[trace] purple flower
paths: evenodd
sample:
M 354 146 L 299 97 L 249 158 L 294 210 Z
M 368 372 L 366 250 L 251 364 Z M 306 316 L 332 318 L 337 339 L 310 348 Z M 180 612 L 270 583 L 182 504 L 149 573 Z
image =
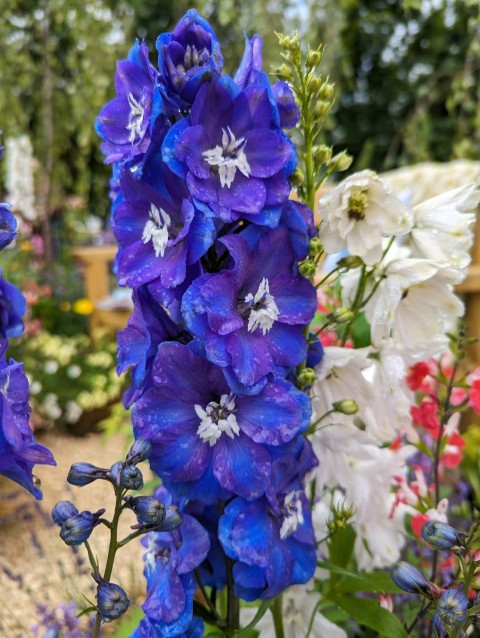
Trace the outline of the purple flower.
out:
M 269 231 L 260 241 L 257 249 L 251 253 L 244 238 L 237 236 L 228 236 L 221 240 L 231 255 L 231 268 L 215 274 L 207 274 L 200 277 L 190 286 L 183 298 L 182 311 L 187 326 L 192 333 L 204 341 L 207 359 L 225 368 L 230 380 L 232 376 L 245 385 L 254 385 L 277 366 L 297 366 L 306 356 L 305 327 L 314 315 L 317 303 L 315 290 L 310 282 L 296 274 L 296 259 L 292 251 L 286 228 Z
M 159 344 L 165 341 L 177 340 L 187 342 L 189 337 L 186 332 L 174 323 L 163 308 L 153 298 L 146 287 L 142 286 L 133 293 L 134 308 L 126 327 L 117 333 L 117 348 L 118 360 L 117 373 L 120 375 L 130 368 L 132 381 L 130 388 L 126 391 L 123 398 L 124 406 L 128 408 L 152 385 L 151 374 L 151 369 Z
M 116 261 L 120 285 L 136 288 L 145 283 L 158 279 L 164 288 L 173 288 L 184 282 L 187 265 L 197 262 L 213 242 L 215 234 L 213 220 L 196 210 L 188 199 L 182 182 L 166 168 L 163 173 L 158 173 L 155 188 L 144 178 L 135 178 L 129 170 L 124 170 L 121 177 L 121 186 L 123 197 L 116 201 L 112 214 L 112 224 L 115 236 L 119 243 L 119 250 Z
M 61 523 L 60 536 L 65 543 L 70 546 L 78 546 L 85 542 L 90 536 L 93 530 L 99 523 L 99 519 L 104 513 L 106 509 L 101 509 L 94 513 L 87 511 L 80 512 L 69 517 Z
M 4 339 L 20 336 L 23 332 L 24 326 L 22 318 L 26 310 L 26 300 L 18 288 L 4 279 L 0 269 L 0 337 Z
M 310 409 L 307 397 L 287 381 L 276 379 L 267 382 L 257 396 L 238 396 L 232 393 L 221 370 L 195 354 L 186 346 L 175 344 L 161 344 L 153 368 L 154 387 L 142 396 L 134 408 L 133 417 L 135 435 L 151 441 L 152 449 L 150 460 L 152 468 L 162 479 L 171 491 L 176 491 L 176 484 L 188 482 L 189 497 L 210 503 L 220 495 L 220 488 L 252 500 L 263 494 L 269 483 L 270 465 L 270 454 L 264 446 L 277 446 L 287 442 L 309 425 Z
M 79 513 L 73 502 L 67 501 L 60 501 L 55 504 L 52 510 L 52 519 L 55 524 L 60 526 L 69 518 Z
M 219 77 L 222 71 L 223 61 L 218 40 L 212 28 L 207 21 L 200 16 L 196 10 L 190 9 L 178 23 L 173 32 L 161 34 L 157 40 L 157 48 L 159 55 L 159 66 L 160 72 L 159 87 L 165 100 L 175 108 L 187 109 L 194 101 L 200 86 L 206 81 L 213 77 Z
M 272 86 L 272 90 L 280 115 L 280 127 L 288 129 L 292 128 L 298 123 L 300 116 L 300 112 L 298 107 L 295 102 L 294 96 L 288 84 L 282 81 L 279 81 Z
M 71 485 L 80 486 L 85 486 L 99 479 L 108 480 L 109 476 L 109 469 L 101 468 L 86 462 L 77 462 L 72 465 L 67 476 L 67 480 Z
M 9 209 L 7 204 L 0 203 L 0 251 L 8 245 L 15 239 L 17 235 L 16 231 L 17 223 L 16 219 Z
M 131 635 L 130 638 L 171 638 L 172 634 L 170 632 L 164 633 L 162 623 L 157 623 L 151 620 L 147 617 L 144 617 L 141 621 L 139 625 Z M 175 633 L 174 638 L 202 638 L 204 634 L 204 622 L 199 618 L 193 617 L 190 623 L 182 633 Z
M 108 163 L 124 161 L 145 152 L 150 142 L 151 136 L 151 122 L 154 88 L 158 73 L 149 61 L 148 48 L 144 41 L 140 44 L 137 40 L 129 53 L 128 58 L 117 63 L 115 82 L 117 96 L 102 109 L 96 121 L 96 131 L 103 140 L 102 149 Z
M 204 560 L 210 548 L 208 533 L 192 516 L 184 514 L 181 527 L 172 532 L 151 532 L 146 536 L 147 550 L 145 557 L 145 575 L 147 579 L 147 598 L 142 608 L 148 618 L 161 632 L 159 636 L 176 636 L 185 632 L 192 622 L 193 598 L 196 587 L 193 572 Z M 169 500 L 165 489 L 155 491 L 155 495 L 167 504 Z
M 0 366 L 0 474 L 12 479 L 28 490 L 38 499 L 42 499 L 42 494 L 38 484 L 32 474 L 33 467 L 37 464 L 57 465 L 49 449 L 37 443 L 29 425 L 30 408 L 28 404 L 29 393 L 28 382 L 21 363 L 17 363 L 11 358 L 8 365 L 4 359 L 5 345 L 1 357 L 3 361 Z
M 278 595 L 288 586 L 307 582 L 314 574 L 317 558 L 309 502 L 302 490 L 293 490 L 278 495 L 275 504 L 263 497 L 251 503 L 238 497 L 227 505 L 219 522 L 219 537 L 226 554 L 237 561 L 233 569 L 236 593 L 245 600 L 252 601 L 258 598 L 270 598 Z
M 192 198 L 208 205 L 215 214 L 225 222 L 242 218 L 256 222 L 263 208 L 282 204 L 288 197 L 290 186 L 287 178 L 295 164 L 295 151 L 293 145 L 279 129 L 272 128 L 272 111 L 267 88 L 257 84 L 248 86 L 245 90 L 240 90 L 229 78 L 225 77 L 220 81 L 213 81 L 202 86 L 192 107 L 190 117 L 180 121 L 167 133 L 162 148 L 164 160 L 173 171 L 185 180 Z

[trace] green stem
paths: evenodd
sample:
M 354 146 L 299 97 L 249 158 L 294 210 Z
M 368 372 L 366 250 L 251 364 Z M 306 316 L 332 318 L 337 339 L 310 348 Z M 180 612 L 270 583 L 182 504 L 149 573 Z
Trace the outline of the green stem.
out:
M 275 634 L 276 638 L 285 638 L 284 626 L 283 625 L 282 602 L 282 595 L 279 595 L 275 600 L 272 608 L 272 612 L 274 623 Z
M 352 304 L 351 309 L 353 316 L 350 322 L 347 323 L 342 339 L 341 346 L 344 347 L 346 342 L 348 338 L 352 327 L 357 317 L 357 313 L 361 306 L 367 283 L 366 266 L 362 265 L 360 277 L 354 300 Z
M 239 598 L 234 594 L 233 587 L 234 583 L 233 574 L 233 562 L 230 558 L 226 557 L 227 577 L 227 627 L 234 632 L 240 628 L 240 607 Z

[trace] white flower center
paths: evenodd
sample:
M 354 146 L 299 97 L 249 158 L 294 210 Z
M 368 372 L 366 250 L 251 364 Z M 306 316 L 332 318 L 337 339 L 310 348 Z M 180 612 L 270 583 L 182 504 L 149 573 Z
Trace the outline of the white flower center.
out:
M 183 65 L 179 63 L 176 68 L 179 73 L 185 73 L 190 69 L 197 66 L 202 66 L 209 58 L 209 54 L 207 48 L 200 49 L 200 51 L 196 49 L 195 45 L 187 45 L 184 56 L 184 61 Z
M 273 324 L 278 318 L 279 312 L 274 297 L 270 294 L 269 287 L 269 282 L 267 278 L 263 278 L 255 295 L 249 293 L 245 298 L 245 304 L 251 308 L 247 328 L 249 332 L 253 332 L 259 327 L 262 331 L 263 336 L 272 328 Z
M 227 130 L 223 129 L 222 142 L 222 146 L 217 145 L 215 148 L 202 152 L 205 160 L 210 166 L 218 166 L 220 181 L 222 187 L 227 186 L 229 189 L 234 180 L 237 168 L 247 179 L 250 175 L 251 171 L 244 149 L 246 144 L 245 138 L 236 139 L 229 126 Z
M 302 503 L 299 497 L 300 492 L 296 491 L 292 491 L 285 497 L 284 506 L 285 511 L 283 520 L 280 531 L 280 537 L 283 541 L 285 539 L 297 530 L 298 526 L 304 522 Z
M 142 134 L 142 125 L 144 114 L 144 108 L 140 102 L 135 99 L 132 93 L 128 93 L 127 99 L 130 107 L 130 111 L 127 125 L 126 127 L 129 132 L 129 142 L 133 144 L 137 138 L 141 138 Z
M 160 254 L 163 258 L 166 249 L 169 237 L 169 230 L 171 223 L 171 218 L 162 208 L 158 209 L 153 203 L 150 205 L 149 218 L 145 225 L 142 236 L 142 241 L 145 244 L 151 241 L 157 258 Z
M 212 401 L 204 409 L 199 404 L 195 404 L 194 408 L 197 415 L 201 421 L 197 431 L 198 436 L 204 441 L 209 443 L 211 447 L 214 446 L 223 433 L 233 439 L 240 431 L 234 411 L 235 407 L 234 397 L 231 395 L 223 394 L 220 399 L 220 403 Z

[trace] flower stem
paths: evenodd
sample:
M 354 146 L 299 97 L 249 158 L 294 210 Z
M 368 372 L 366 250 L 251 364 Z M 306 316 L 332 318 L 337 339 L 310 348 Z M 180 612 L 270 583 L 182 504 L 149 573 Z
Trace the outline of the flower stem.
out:
M 228 629 L 235 631 L 239 629 L 240 625 L 240 608 L 239 599 L 235 594 L 233 590 L 233 561 L 228 557 L 226 558 L 227 576 L 227 623 Z
M 275 634 L 276 638 L 285 638 L 284 626 L 283 625 L 282 602 L 282 595 L 278 595 L 275 601 L 272 608 L 272 612 L 274 623 Z

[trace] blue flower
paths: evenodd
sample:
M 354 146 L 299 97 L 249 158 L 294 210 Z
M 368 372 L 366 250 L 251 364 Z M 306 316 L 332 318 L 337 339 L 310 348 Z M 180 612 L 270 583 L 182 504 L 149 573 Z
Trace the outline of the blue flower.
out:
M 17 287 L 5 280 L 2 275 L 0 269 L 0 337 L 4 339 L 15 337 L 19 337 L 23 333 L 24 327 L 22 318 L 26 310 L 26 301 L 24 297 Z
M 306 358 L 305 328 L 314 315 L 317 305 L 315 289 L 309 281 L 296 274 L 296 259 L 292 251 L 286 228 L 270 231 L 261 239 L 257 249 L 251 253 L 244 238 L 237 236 L 228 236 L 221 240 L 231 256 L 231 267 L 216 274 L 206 274 L 194 281 L 183 297 L 182 312 L 187 326 L 191 332 L 205 343 L 206 356 L 211 361 L 225 369 L 231 383 L 231 377 L 246 385 L 254 385 L 277 366 L 296 366 Z
M 265 207 L 276 206 L 287 200 L 290 190 L 288 177 L 296 162 L 294 146 L 280 130 L 272 128 L 272 112 L 267 88 L 254 84 L 242 91 L 232 81 L 225 77 L 220 81 L 213 81 L 203 85 L 200 89 L 189 117 L 177 122 L 166 135 L 162 148 L 164 162 L 186 182 L 189 192 L 194 199 L 204 203 L 221 219 L 228 222 L 241 218 L 257 223 L 259 215 Z
M 140 438 L 134 441 L 127 454 L 126 460 L 126 464 L 135 465 L 147 459 L 151 452 L 151 445 L 149 441 Z
M 144 177 L 134 177 L 129 170 L 124 170 L 120 180 L 123 197 L 118 198 L 112 213 L 112 225 L 119 247 L 116 263 L 120 285 L 136 288 L 145 283 L 152 282 L 158 278 L 164 288 L 175 288 L 185 280 L 187 265 L 197 262 L 210 246 L 215 238 L 215 229 L 213 221 L 194 208 L 182 182 L 167 169 L 161 171 L 160 166 L 154 187 L 151 182 Z
M 437 603 L 437 613 L 443 622 L 449 627 L 455 627 L 462 624 L 466 621 L 467 617 L 468 601 L 464 593 L 458 589 L 447 589 L 440 597 Z
M 102 150 L 106 157 L 107 163 L 124 161 L 146 151 L 151 139 L 151 125 L 154 90 L 158 73 L 149 61 L 148 48 L 144 41 L 140 44 L 137 40 L 129 53 L 127 60 L 120 61 L 117 65 L 115 81 L 117 96 L 102 109 L 96 121 L 96 130 L 99 136 L 103 139 Z
M 147 598 L 142 608 L 151 623 L 163 632 L 157 635 L 170 638 L 186 632 L 192 621 L 194 592 L 196 587 L 193 572 L 204 560 L 210 548 L 209 533 L 191 516 L 184 513 L 181 527 L 172 532 L 150 532 L 144 541 L 147 545 L 147 551 L 145 555 L 145 575 L 147 579 Z M 160 489 L 155 492 L 155 496 L 160 497 L 163 502 L 168 503 L 167 490 Z
M 38 482 L 32 475 L 33 467 L 38 464 L 56 465 L 52 453 L 45 447 L 37 443 L 29 425 L 30 408 L 28 404 L 29 392 L 28 381 L 20 363 L 16 363 L 12 358 L 7 365 L 4 356 L 6 344 L 4 342 L 0 356 L 0 474 L 5 476 L 15 481 L 32 493 L 36 498 L 41 499 L 42 495 Z
M 73 502 L 67 501 L 60 501 L 55 504 L 52 510 L 52 519 L 55 524 L 60 526 L 69 518 L 79 513 Z
M 455 547 L 464 546 L 467 534 L 456 529 L 446 523 L 438 521 L 428 521 L 421 527 L 421 533 L 424 540 L 437 550 L 449 550 Z
M 430 598 L 434 598 L 440 596 L 440 590 L 434 584 L 427 580 L 421 571 L 413 565 L 405 561 L 399 561 L 394 564 L 390 570 L 391 577 L 395 584 L 401 589 L 409 593 L 423 594 Z
M 139 522 L 148 525 L 158 525 L 166 518 L 166 509 L 164 504 L 158 499 L 152 496 L 143 496 L 135 497 L 127 496 L 124 500 L 127 507 L 133 510 L 137 517 Z
M 78 546 L 85 542 L 90 536 L 94 528 L 99 524 L 99 520 L 105 511 L 105 509 L 101 509 L 94 513 L 87 511 L 81 512 L 67 518 L 61 523 L 60 536 L 65 543 L 70 546 Z
M 142 472 L 136 466 L 130 465 L 125 465 L 120 472 L 120 484 L 122 488 L 129 490 L 138 490 L 142 489 L 144 484 Z
M 139 625 L 131 635 L 130 638 L 169 638 L 173 635 L 170 632 L 164 633 L 162 623 L 157 623 L 146 617 L 141 620 Z M 174 634 L 174 638 L 203 638 L 204 634 L 204 622 L 199 618 L 193 617 L 185 630 Z
M 177 340 L 186 342 L 189 338 L 186 332 L 174 323 L 167 313 L 151 295 L 146 287 L 142 286 L 133 293 L 134 308 L 126 327 L 117 333 L 117 348 L 118 362 L 117 371 L 119 375 L 131 368 L 132 384 L 123 396 L 124 407 L 128 408 L 152 385 L 151 372 L 152 364 L 160 342 Z
M 220 76 L 222 69 L 223 61 L 218 40 L 212 28 L 207 21 L 200 16 L 196 10 L 190 9 L 178 23 L 172 33 L 162 33 L 157 40 L 158 60 L 160 69 L 159 88 L 166 102 L 170 103 L 172 108 L 185 110 L 193 103 L 199 89 L 203 83 L 211 78 Z
M 268 485 L 270 469 L 270 455 L 265 446 L 278 446 L 291 440 L 309 425 L 310 409 L 307 397 L 288 382 L 280 379 L 269 380 L 256 396 L 239 396 L 232 393 L 221 370 L 195 354 L 186 346 L 165 343 L 159 346 L 153 369 L 154 387 L 147 391 L 137 403 L 133 412 L 134 431 L 136 435 L 152 442 L 151 467 L 175 493 L 184 481 L 190 483 L 187 488 L 191 498 L 211 502 L 219 496 L 221 489 L 241 495 L 248 500 L 262 495 Z
M 0 251 L 8 245 L 15 239 L 17 235 L 16 231 L 17 223 L 16 219 L 9 209 L 8 205 L 0 203 Z

